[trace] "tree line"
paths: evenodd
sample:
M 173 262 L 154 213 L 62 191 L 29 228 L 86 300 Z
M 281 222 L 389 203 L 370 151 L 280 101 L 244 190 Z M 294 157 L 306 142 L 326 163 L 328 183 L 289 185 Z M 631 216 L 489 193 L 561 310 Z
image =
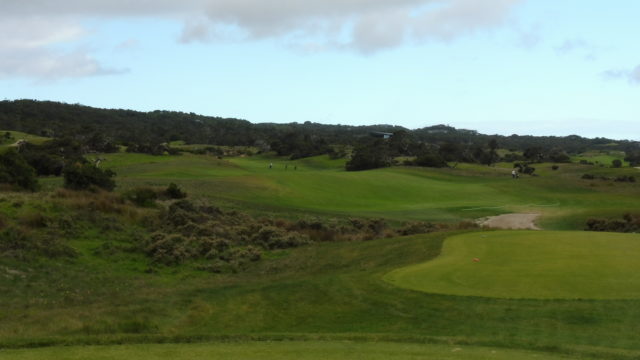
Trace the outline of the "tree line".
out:
M 352 126 L 348 125 L 328 125 L 309 122 L 281 124 L 269 123 L 254 124 L 241 119 L 204 116 L 191 113 L 164 111 L 140 112 L 131 110 L 95 108 L 81 105 L 47 101 L 22 100 L 0 101 L 0 128 L 56 138 L 72 137 L 81 142 L 86 142 L 94 136 L 93 143 L 98 143 L 127 146 L 144 144 L 155 145 L 180 140 L 190 144 L 202 144 L 236 146 L 275 145 L 279 153 L 295 153 L 298 149 L 286 149 L 286 143 L 294 141 L 301 143 L 314 142 L 330 144 L 357 145 L 373 131 L 391 133 L 406 132 L 414 141 L 435 144 L 447 143 L 479 146 L 483 146 L 494 138 L 502 148 L 523 151 L 531 146 L 548 149 L 559 147 L 571 153 L 600 148 L 621 151 L 638 150 L 636 142 L 614 140 L 600 137 L 591 139 L 573 135 L 564 137 L 516 135 L 509 136 L 480 134 L 476 131 L 456 128 L 444 125 L 436 125 L 413 130 L 391 125 Z M 301 153 L 314 152 L 303 149 Z

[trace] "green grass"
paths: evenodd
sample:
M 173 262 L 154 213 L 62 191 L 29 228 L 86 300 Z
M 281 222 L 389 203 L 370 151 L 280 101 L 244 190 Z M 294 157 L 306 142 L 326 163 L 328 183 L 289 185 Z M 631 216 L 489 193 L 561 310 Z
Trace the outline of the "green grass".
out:
M 344 171 L 344 159 L 333 160 L 323 156 L 293 161 L 281 158 L 267 156 L 239 157 L 220 160 L 212 156 L 186 154 L 182 156 L 156 156 L 120 153 L 103 155 L 107 159 L 102 166 L 116 170 L 119 189 L 124 190 L 135 186 L 150 185 L 166 186 L 170 182 L 176 182 L 195 197 L 207 197 L 216 202 L 262 214 L 295 217 L 305 214 L 329 217 L 382 217 L 395 221 L 422 220 L 438 222 L 454 222 L 510 212 L 534 212 L 543 214 L 541 222 L 546 229 L 582 229 L 587 218 L 600 215 L 619 216 L 638 208 L 637 197 L 640 193 L 640 186 L 609 181 L 588 181 L 579 179 L 585 173 L 593 173 L 599 176 L 638 175 L 638 170 L 630 168 L 617 169 L 561 163 L 559 170 L 553 171 L 550 164 L 536 164 L 538 177 L 525 176 L 515 182 L 510 178 L 511 164 L 498 164 L 494 167 L 460 164 L 454 169 L 429 169 L 409 167 L 397 167 L 359 172 Z
M 507 348 L 548 351 L 540 358 L 553 354 L 628 359 L 640 356 L 640 301 L 634 293 L 625 297 L 615 282 L 601 282 L 589 296 L 535 299 L 510 295 L 465 296 L 429 293 L 395 286 L 382 278 L 395 269 L 438 262 L 444 239 L 455 234 L 442 233 L 350 243 L 320 243 L 294 249 L 272 251 L 239 273 L 215 274 L 195 270 L 193 264 L 166 267 L 154 264 L 138 250 L 110 252 L 108 244 L 129 248 L 151 231 L 119 214 L 96 214 L 95 220 L 81 223 L 78 231 L 63 236 L 79 253 L 77 259 L 0 259 L 0 355 L 56 358 L 72 347 L 10 352 L 6 348 L 42 345 L 77 345 L 152 342 L 169 342 L 177 337 L 187 341 L 216 341 L 216 337 L 248 337 L 247 356 L 269 343 L 251 343 L 252 336 L 260 340 L 303 339 L 305 343 L 291 343 L 313 356 L 317 347 L 342 357 L 343 341 L 355 338 L 367 343 L 355 352 L 364 355 L 382 353 L 375 341 L 407 343 L 406 357 L 436 351 L 436 359 L 450 353 L 437 353 L 437 347 L 485 346 L 498 352 Z M 209 199 L 213 204 L 271 217 L 383 217 L 393 222 L 416 220 L 452 222 L 508 212 L 541 212 L 541 225 L 548 230 L 583 229 L 587 217 L 616 217 L 639 210 L 640 184 L 580 180 L 581 175 L 588 172 L 608 177 L 637 174 L 637 170 L 560 163 L 560 170 L 553 171 L 550 164 L 535 164 L 539 176 L 510 179 L 511 163 L 491 167 L 461 163 L 454 169 L 430 169 L 398 167 L 362 172 L 344 172 L 344 160 L 332 160 L 325 156 L 293 161 L 266 155 L 220 159 L 204 155 L 160 156 L 120 153 L 96 155 L 107 159 L 101 166 L 117 171 L 118 192 L 138 186 L 164 186 L 175 181 L 194 200 Z M 592 259 L 613 272 L 631 268 L 621 284 L 636 281 L 632 256 L 612 263 L 615 239 L 586 242 L 578 240 L 573 232 L 556 242 L 558 254 L 604 253 L 608 260 Z M 42 211 L 50 220 L 73 216 L 61 208 L 48 205 L 47 192 L 32 194 L 1 194 L 0 210 L 6 218 L 26 216 L 32 211 Z M 132 346 L 100 348 L 105 356 L 118 349 L 149 354 L 166 350 L 169 358 L 190 346 L 172 345 L 153 347 Z M 42 178 L 45 190 L 60 187 L 60 178 Z M 51 221 L 42 231 L 56 235 L 58 222 Z M 204 344 L 192 348 L 217 356 L 211 345 Z M 482 255 L 479 266 L 491 265 L 491 256 Z M 441 345 L 422 348 L 424 341 Z M 279 357 L 289 356 L 276 346 Z M 634 244 L 629 244 L 629 253 L 637 252 Z M 500 234 L 485 231 L 475 236 Z M 325 343 L 314 342 L 326 334 Z M 570 291 L 582 290 L 569 283 Z M 600 280 L 608 274 L 599 271 Z
M 398 359 L 481 360 L 522 360 L 543 358 L 552 360 L 561 359 L 571 359 L 568 357 L 538 352 L 467 346 L 399 343 L 379 342 L 374 343 L 343 341 L 306 341 L 302 342 L 284 341 L 274 342 L 211 343 L 195 344 L 157 344 L 106 346 L 64 347 L 24 350 L 0 350 L 0 359 L 25 360 L 42 360 L 46 359 L 67 360 L 92 359 L 99 360 L 126 359 L 161 359 L 184 360 L 198 359 L 287 360 L 362 359 L 370 360 L 381 359 Z
M 50 139 L 50 138 L 43 137 L 26 133 L 15 131 L 0 130 L 0 136 L 3 136 L 7 132 L 11 133 L 12 139 L 4 143 L 4 137 L 0 143 L 0 152 L 6 151 L 8 149 L 13 146 L 13 144 L 20 140 L 25 140 L 30 143 L 35 144 L 41 144 Z
M 386 280 L 400 287 L 434 293 L 455 295 L 512 298 L 558 299 L 640 299 L 640 262 L 633 254 L 640 253 L 640 235 L 585 232 L 572 232 L 500 231 L 466 234 L 446 239 L 442 254 L 436 260 L 395 270 L 385 276 Z
M 80 235 L 75 244 L 82 256 L 71 262 L 4 262 L 10 273 L 0 267 L 0 348 L 32 346 L 36 344 L 96 344 L 150 342 L 167 342 L 178 335 L 190 342 L 217 336 L 247 335 L 265 339 L 310 338 L 328 333 L 328 340 L 358 338 L 364 341 L 425 342 L 549 351 L 584 357 L 589 354 L 629 353 L 628 358 L 640 355 L 640 343 L 636 335 L 639 330 L 640 300 L 520 300 L 431 294 L 399 288 L 383 280 L 383 276 L 392 270 L 432 259 L 439 255 L 445 233 L 354 243 L 323 243 L 277 253 L 237 274 L 216 275 L 195 271 L 186 266 L 170 268 L 156 267 L 156 272 L 144 273 L 145 259 L 137 254 L 103 255 L 93 252 L 101 239 L 96 233 L 89 238 Z
M 571 160 L 574 162 L 578 162 L 584 160 L 595 164 L 607 166 L 611 166 L 613 161 L 617 159 L 622 161 L 623 166 L 629 166 L 629 163 L 624 161 L 625 153 L 621 151 L 589 151 L 572 157 Z

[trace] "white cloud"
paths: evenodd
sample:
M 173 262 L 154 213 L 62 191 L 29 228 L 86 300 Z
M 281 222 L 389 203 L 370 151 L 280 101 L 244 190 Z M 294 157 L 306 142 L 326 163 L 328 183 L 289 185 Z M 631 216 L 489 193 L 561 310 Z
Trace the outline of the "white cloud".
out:
M 0 12 L 4 17 L 21 18 L 26 16 L 69 17 L 87 16 L 96 17 L 128 16 L 165 17 L 183 19 L 186 25 L 180 41 L 197 41 L 210 40 L 212 31 L 218 26 L 233 26 L 243 30 L 251 38 L 264 38 L 285 36 L 294 33 L 326 36 L 332 41 L 345 40 L 332 38 L 337 34 L 350 33 L 345 45 L 365 51 L 397 45 L 407 39 L 420 40 L 432 39 L 449 40 L 467 33 L 501 24 L 514 6 L 525 0 L 330 0 L 316 1 L 294 0 L 144 0 L 133 1 L 127 0 L 60 0 L 55 2 L 48 0 L 4 0 L 0 5 Z
M 55 51 L 43 48 L 26 49 L 12 50 L 0 49 L 0 78 L 17 77 L 37 78 L 41 80 L 54 80 L 62 78 L 114 74 L 125 72 L 127 70 L 120 70 L 105 68 L 95 59 L 85 51 L 79 49 L 67 52 L 59 51 Z
M 594 61 L 597 57 L 598 47 L 580 38 L 576 38 L 572 39 L 566 39 L 563 43 L 559 45 L 554 48 L 557 54 L 562 55 L 566 55 L 570 54 L 575 53 L 582 55 L 585 60 Z
M 602 75 L 606 78 L 613 79 L 623 79 L 627 80 L 630 84 L 640 85 L 640 64 L 633 69 L 617 69 L 605 71 Z
M 34 71 L 33 76 L 48 76 L 56 69 L 62 74 L 98 74 L 106 71 L 94 58 L 79 50 L 65 53 L 54 49 L 55 45 L 74 43 L 88 34 L 80 24 L 86 19 L 161 18 L 182 22 L 185 27 L 177 40 L 183 43 L 246 39 L 278 39 L 298 48 L 351 50 L 363 53 L 370 53 L 398 46 L 406 42 L 449 41 L 464 35 L 503 24 L 514 7 L 525 0 L 329 0 L 316 1 L 294 0 L 93 0 L 1 0 L 0 5 L 0 53 L 16 52 L 25 59 L 25 67 L 7 58 L 0 62 L 0 75 L 7 76 L 15 75 L 28 76 L 29 71 Z M 65 61 L 69 62 L 67 69 L 63 66 Z
M 77 47 L 72 50 L 62 50 L 56 46 L 73 43 L 86 35 L 86 31 L 79 25 L 65 18 L 48 18 L 40 16 L 34 16 L 18 19 L 4 16 L 0 16 L 0 78 L 17 77 L 24 77 L 51 80 L 60 78 L 110 74 L 122 72 L 104 67 L 84 49 Z

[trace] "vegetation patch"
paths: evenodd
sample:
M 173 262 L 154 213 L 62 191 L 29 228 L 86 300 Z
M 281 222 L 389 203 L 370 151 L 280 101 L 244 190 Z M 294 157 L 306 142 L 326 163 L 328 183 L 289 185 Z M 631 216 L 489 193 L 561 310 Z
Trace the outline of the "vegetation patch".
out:
M 482 360 L 486 359 L 503 360 L 524 360 L 544 358 L 549 360 L 572 359 L 564 356 L 540 352 L 469 346 L 401 343 L 378 342 L 330 341 L 312 341 L 231 342 L 194 344 L 121 345 L 115 346 L 58 347 L 29 350 L 14 350 L 0 351 L 0 359 L 25 360 L 57 359 L 62 360 L 81 359 L 137 359 L 162 360 L 167 359 L 178 360 L 200 358 L 231 359 L 300 360 L 349 359 L 384 360 L 392 358 L 402 360 L 432 359 L 451 360 Z

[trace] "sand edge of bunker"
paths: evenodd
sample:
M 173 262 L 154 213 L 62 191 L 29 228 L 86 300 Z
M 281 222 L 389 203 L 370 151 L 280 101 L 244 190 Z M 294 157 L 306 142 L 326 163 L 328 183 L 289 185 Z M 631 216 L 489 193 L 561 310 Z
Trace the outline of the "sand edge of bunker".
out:
M 477 219 L 476 223 L 485 228 L 509 230 L 543 230 L 535 223 L 541 214 L 535 213 L 515 213 L 511 214 L 505 214 Z

